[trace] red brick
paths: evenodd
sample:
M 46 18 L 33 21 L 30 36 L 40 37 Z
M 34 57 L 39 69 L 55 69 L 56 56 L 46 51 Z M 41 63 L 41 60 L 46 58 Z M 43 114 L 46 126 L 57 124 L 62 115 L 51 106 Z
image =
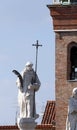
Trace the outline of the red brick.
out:
M 68 107 L 68 102 L 70 95 L 71 97 L 72 89 L 77 86 L 77 82 L 72 82 L 68 81 L 69 78 L 70 64 L 68 50 L 68 45 L 72 42 L 76 42 L 77 44 L 77 31 L 72 31 L 73 28 L 73 30 L 77 29 L 77 5 L 64 5 L 66 6 L 60 5 L 51 5 L 47 7 L 50 9 L 50 15 L 52 16 L 53 20 L 54 31 L 55 30 L 58 30 L 56 31 L 55 31 L 56 47 L 56 73 L 55 89 L 56 97 L 56 129 L 59 130 L 65 130 L 66 124 L 67 113 Z M 65 31 L 68 30 L 70 31 Z

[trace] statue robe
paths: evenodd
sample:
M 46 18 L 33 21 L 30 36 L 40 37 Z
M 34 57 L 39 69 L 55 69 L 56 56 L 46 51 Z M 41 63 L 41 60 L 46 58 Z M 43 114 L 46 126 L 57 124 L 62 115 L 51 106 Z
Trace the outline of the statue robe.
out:
M 66 124 L 66 130 L 77 130 L 77 99 L 73 97 L 71 97 L 69 101 L 68 108 L 68 114 Z

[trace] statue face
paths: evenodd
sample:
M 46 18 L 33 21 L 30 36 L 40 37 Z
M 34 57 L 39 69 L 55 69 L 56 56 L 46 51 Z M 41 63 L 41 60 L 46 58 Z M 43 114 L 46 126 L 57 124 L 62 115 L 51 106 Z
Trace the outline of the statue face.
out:
M 30 65 L 26 67 L 26 70 L 30 70 L 28 71 L 32 70 L 32 66 Z
M 73 94 L 74 98 L 76 98 L 77 100 L 77 87 L 75 90 L 74 88 Z

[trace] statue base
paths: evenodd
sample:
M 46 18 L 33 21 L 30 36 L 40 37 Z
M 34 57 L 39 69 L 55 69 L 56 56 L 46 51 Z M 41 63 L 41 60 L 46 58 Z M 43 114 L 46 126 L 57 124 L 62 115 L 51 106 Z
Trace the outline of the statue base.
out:
M 35 128 L 37 124 L 38 123 L 36 123 L 34 118 L 18 118 L 17 122 L 18 126 L 19 129 L 22 130 L 35 130 Z

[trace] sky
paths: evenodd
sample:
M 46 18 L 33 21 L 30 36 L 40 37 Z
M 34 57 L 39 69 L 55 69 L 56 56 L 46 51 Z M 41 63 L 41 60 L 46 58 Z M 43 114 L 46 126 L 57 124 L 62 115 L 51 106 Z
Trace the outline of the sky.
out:
M 18 104 L 17 99 L 18 93 L 18 89 L 16 85 L 16 81 L 17 77 L 12 72 L 13 69 L 17 69 L 20 73 L 24 68 L 27 61 L 32 61 L 34 65 L 34 69 L 35 67 L 35 60 L 36 52 L 35 47 L 32 46 L 32 44 L 36 44 L 37 39 L 41 45 L 42 43 L 42 47 L 39 47 L 38 54 L 37 73 L 39 78 L 41 82 L 41 86 L 39 90 L 36 94 L 36 109 L 40 116 L 37 122 L 40 123 L 42 118 L 42 114 L 44 111 L 46 104 L 48 100 L 55 100 L 55 42 L 55 38 L 53 28 L 53 23 L 52 18 L 51 18 L 49 9 L 47 7 L 48 4 L 52 4 L 52 0 L 32 0 L 34 1 L 28 0 L 0 0 L 0 125 L 14 125 L 16 121 L 16 114 L 18 110 Z

